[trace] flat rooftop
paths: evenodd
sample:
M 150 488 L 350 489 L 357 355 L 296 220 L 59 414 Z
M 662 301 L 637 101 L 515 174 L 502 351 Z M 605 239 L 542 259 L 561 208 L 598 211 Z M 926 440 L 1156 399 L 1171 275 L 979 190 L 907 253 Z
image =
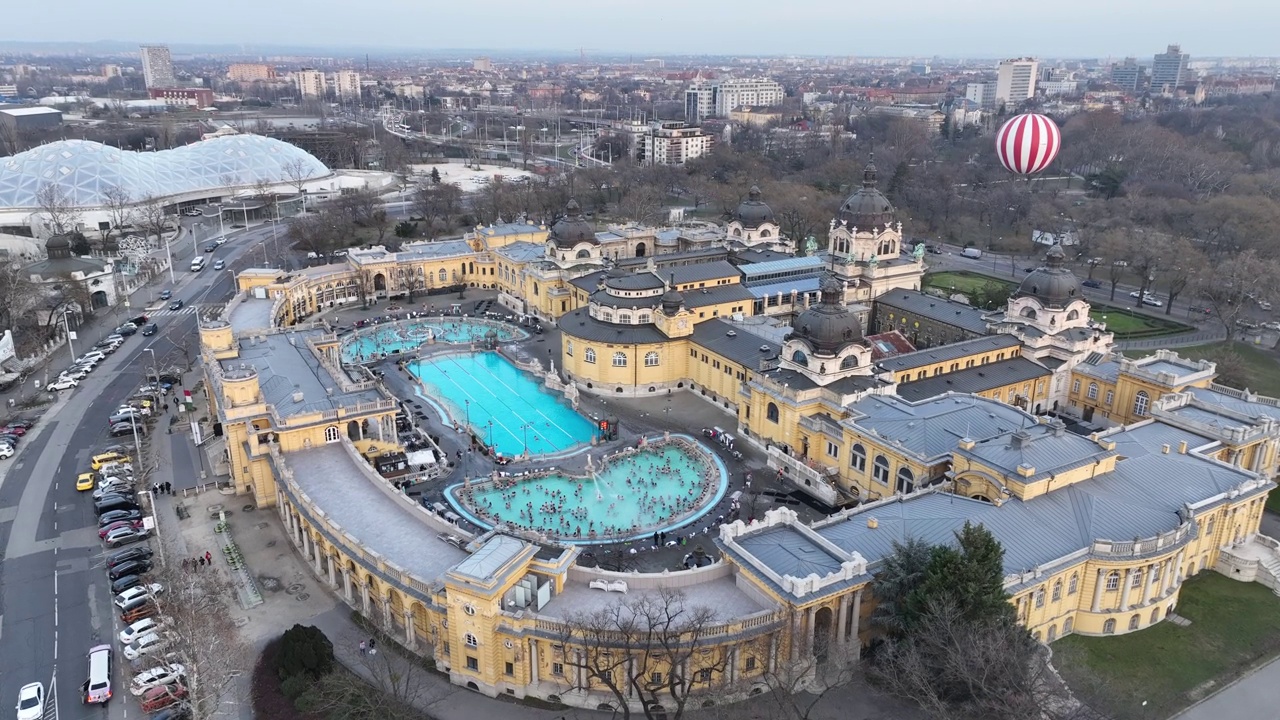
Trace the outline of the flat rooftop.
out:
M 438 539 L 439 531 L 429 526 L 411 509 L 376 487 L 366 475 L 372 468 L 362 468 L 341 444 L 334 443 L 285 454 L 286 461 L 293 471 L 297 484 L 325 514 L 368 549 L 423 580 L 429 582 L 441 576 L 453 566 L 469 558 L 466 552 Z
M 249 296 L 234 308 L 227 319 L 231 326 L 233 333 L 238 335 L 253 330 L 264 330 L 272 327 L 271 312 L 274 300 L 266 298 L 258 298 Z
M 733 575 L 679 587 L 684 596 L 685 608 L 707 607 L 715 609 L 717 619 L 723 621 L 768 609 L 739 588 Z M 595 611 L 615 606 L 620 602 L 637 600 L 637 596 L 656 594 L 660 591 L 630 587 L 625 595 L 590 588 L 584 583 L 568 580 L 560 593 L 556 595 L 538 612 L 542 616 L 564 619 L 591 613 Z

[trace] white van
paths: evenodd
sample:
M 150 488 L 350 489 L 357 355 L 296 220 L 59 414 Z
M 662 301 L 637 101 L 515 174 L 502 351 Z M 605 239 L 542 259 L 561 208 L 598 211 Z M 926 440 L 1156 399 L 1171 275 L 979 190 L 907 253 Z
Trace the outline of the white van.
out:
M 109 644 L 92 647 L 89 652 L 89 662 L 88 679 L 82 687 L 82 694 L 83 702 L 87 703 L 106 704 L 112 697 L 112 681 L 113 667 L 112 648 Z
M 190 268 L 192 272 L 200 272 L 205 267 L 206 261 L 204 256 L 198 256 L 192 260 Z

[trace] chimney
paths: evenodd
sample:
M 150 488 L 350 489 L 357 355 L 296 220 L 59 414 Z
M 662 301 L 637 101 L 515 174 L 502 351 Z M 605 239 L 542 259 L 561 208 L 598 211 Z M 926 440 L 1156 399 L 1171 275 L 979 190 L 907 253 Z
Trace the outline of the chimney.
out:
M 878 528 L 878 519 L 873 516 L 868 517 L 866 522 L 868 529 L 873 529 L 873 530 Z
M 1185 455 L 1188 450 L 1188 445 L 1187 441 L 1183 440 L 1179 442 L 1179 453 Z
M 1025 449 L 1031 445 L 1031 438 L 1030 434 L 1023 431 L 1017 431 L 1011 435 L 1011 447 L 1015 449 Z
M 299 403 L 303 402 L 304 398 L 304 394 L 300 391 L 295 391 L 292 395 L 292 399 L 294 403 Z
M 1170 453 L 1170 445 L 1166 443 L 1167 444 L 1162 444 L 1161 449 L 1162 454 L 1166 454 L 1166 455 Z

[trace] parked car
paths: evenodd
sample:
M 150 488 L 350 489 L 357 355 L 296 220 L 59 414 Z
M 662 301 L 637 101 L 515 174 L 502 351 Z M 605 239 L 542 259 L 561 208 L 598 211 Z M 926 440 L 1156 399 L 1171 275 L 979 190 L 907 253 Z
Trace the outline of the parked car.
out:
M 45 695 L 42 683 L 38 682 L 33 682 L 20 687 L 18 703 L 16 707 L 17 715 L 17 720 L 39 720 L 44 716 L 45 706 Z
M 143 584 L 143 579 L 138 575 L 127 575 L 116 580 L 111 583 L 111 593 L 118 594 Z
M 47 386 L 46 387 L 50 390 L 59 391 L 72 389 L 78 386 L 78 381 L 70 378 L 61 377 Z
M 88 369 L 81 367 L 74 367 L 74 366 L 61 372 L 59 376 L 59 380 L 71 380 L 77 382 L 84 379 L 89 373 Z
M 148 600 L 138 606 L 125 610 L 120 610 L 120 617 L 122 622 L 128 624 L 146 618 L 154 617 L 160 615 L 156 605 Z
M 154 687 L 146 691 L 141 698 L 140 703 L 143 712 L 155 712 L 170 708 L 187 697 L 187 688 L 179 682 L 175 685 Z M 162 718 L 164 714 L 151 716 L 155 718 Z
M 158 325 L 153 322 L 147 324 L 142 327 L 141 332 L 142 336 L 150 336 L 155 335 L 158 331 Z
M 106 357 L 105 353 L 91 350 L 91 351 L 84 353 L 79 360 L 92 360 L 98 363 Z
M 111 567 L 108 572 L 108 577 L 112 580 L 131 574 L 142 574 L 150 571 L 152 567 L 151 560 L 137 560 Z M 123 607 L 122 602 L 117 602 L 117 607 Z
M 133 560 L 148 559 L 153 556 L 153 551 L 149 546 L 141 545 L 121 550 L 108 556 L 106 560 L 107 567 L 113 567 L 116 565 Z
M 163 628 L 163 621 L 155 618 L 147 618 L 133 623 L 129 625 L 119 633 L 119 639 L 121 643 L 126 644 L 133 642 L 136 638 L 148 632 L 157 630 Z
M 125 528 L 142 529 L 143 523 L 139 518 L 138 520 L 119 520 L 101 527 L 98 532 L 100 540 L 119 529 Z
M 146 597 L 153 597 L 163 592 L 163 585 L 159 583 L 152 583 L 145 586 L 139 586 L 120 593 L 112 600 L 117 607 L 122 607 L 139 598 Z M 140 561 L 145 563 L 149 565 L 148 561 Z
M 130 408 L 123 410 L 118 410 L 117 413 L 108 418 L 108 425 L 113 425 L 125 422 L 143 422 L 143 417 L 141 412 Z
M 0 459 L 7 459 L 12 457 L 16 451 L 13 446 L 4 443 L 0 443 Z
M 136 433 L 139 435 L 146 435 L 146 427 L 139 424 L 132 424 L 127 422 L 123 422 L 110 426 L 110 435 L 114 437 L 119 437 L 128 436 Z
M 119 528 L 104 538 L 104 542 L 107 547 L 114 548 L 140 541 L 148 537 L 149 531 L 144 528 Z
M 103 482 L 93 491 L 93 497 L 95 501 L 100 501 L 104 498 L 110 496 L 126 496 L 133 491 L 130 483 L 122 482 L 114 482 Z
M 141 520 L 142 516 L 140 511 L 136 510 L 119 510 L 105 513 L 98 518 L 99 527 L 103 527 L 112 523 L 119 521 L 132 521 Z
M 140 672 L 134 676 L 130 684 L 130 693 L 136 696 L 141 696 L 150 688 L 165 685 L 171 685 L 177 683 L 185 674 L 185 667 L 178 663 L 171 663 Z
M 123 653 L 127 660 L 135 660 L 146 655 L 162 650 L 172 642 L 172 637 L 167 634 L 153 631 L 142 636 L 132 643 L 124 647 Z
M 1081 283 L 1084 287 L 1095 288 L 1102 288 L 1104 284 L 1100 281 L 1095 279 L 1086 279 Z

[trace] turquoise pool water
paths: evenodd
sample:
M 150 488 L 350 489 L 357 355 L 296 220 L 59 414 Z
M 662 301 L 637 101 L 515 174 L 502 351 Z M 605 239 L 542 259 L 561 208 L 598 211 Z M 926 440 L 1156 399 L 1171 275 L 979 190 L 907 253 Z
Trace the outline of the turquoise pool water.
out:
M 426 387 L 428 396 L 441 404 L 456 423 L 469 423 L 479 436 L 504 456 L 513 457 L 523 454 L 527 443 L 529 453 L 535 455 L 559 452 L 591 441 L 594 425 L 546 390 L 497 353 L 451 353 L 409 362 L 408 368 Z
M 490 323 L 459 317 L 436 317 L 392 322 L 360 329 L 345 339 L 342 345 L 342 360 L 347 363 L 362 362 L 373 359 L 379 354 L 390 354 L 411 352 L 426 343 L 433 336 L 437 342 L 453 344 L 466 344 L 483 341 L 490 332 L 495 333 L 500 343 L 527 338 L 528 334 L 523 330 L 499 323 Z
M 451 486 L 446 493 L 450 503 L 480 525 L 489 527 L 503 523 L 540 531 L 574 543 L 613 542 L 626 539 L 643 539 L 660 530 L 672 530 L 694 522 L 722 498 L 727 487 L 727 472 L 720 460 L 707 452 L 694 449 L 689 441 L 658 442 L 610 459 L 591 476 L 572 476 L 557 472 L 547 475 L 477 481 Z

